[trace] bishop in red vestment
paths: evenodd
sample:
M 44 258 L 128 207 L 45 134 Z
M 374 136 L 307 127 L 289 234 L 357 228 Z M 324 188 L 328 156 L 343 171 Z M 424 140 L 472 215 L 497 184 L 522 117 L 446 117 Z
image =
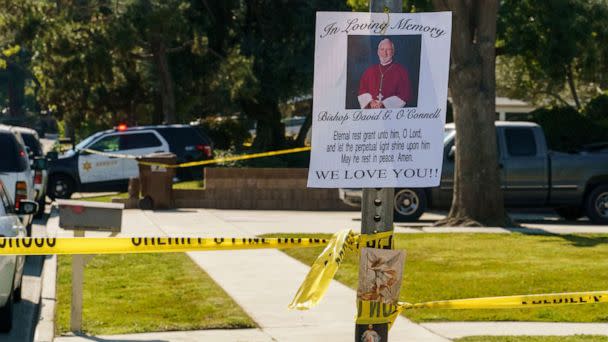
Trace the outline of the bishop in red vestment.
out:
M 378 46 L 378 55 L 381 63 L 369 67 L 363 74 L 360 80 L 358 96 L 358 100 L 361 108 L 367 109 L 388 108 L 400 108 L 405 106 L 413 98 L 411 84 L 407 70 L 401 65 L 393 61 L 394 51 L 393 43 L 388 39 L 383 39 Z

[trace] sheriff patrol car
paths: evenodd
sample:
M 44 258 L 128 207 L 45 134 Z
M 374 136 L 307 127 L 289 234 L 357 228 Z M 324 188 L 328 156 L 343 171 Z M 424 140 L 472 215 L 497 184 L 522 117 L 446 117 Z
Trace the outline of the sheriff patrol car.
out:
M 176 155 L 178 163 L 211 159 L 213 155 L 212 142 L 200 127 L 188 125 L 163 125 L 131 127 L 121 126 L 114 129 L 98 132 L 88 137 L 71 149 L 49 162 L 49 177 L 47 195 L 53 199 L 58 198 L 70 198 L 73 193 L 83 191 L 89 192 L 102 191 L 125 191 L 130 178 L 138 176 L 139 170 L 136 160 L 128 158 L 120 158 L 115 155 L 141 156 L 158 152 L 171 152 Z M 178 168 L 177 177 L 181 179 L 202 178 L 202 167 Z M 93 150 L 107 153 L 106 155 L 87 152 Z

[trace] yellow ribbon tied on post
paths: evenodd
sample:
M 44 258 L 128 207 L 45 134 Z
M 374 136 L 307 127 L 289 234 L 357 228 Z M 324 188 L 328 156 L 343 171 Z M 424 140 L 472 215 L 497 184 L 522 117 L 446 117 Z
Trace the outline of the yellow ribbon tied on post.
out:
M 350 230 L 343 230 L 333 235 L 326 247 L 313 264 L 309 272 L 289 306 L 290 309 L 306 310 L 311 308 L 317 304 L 322 298 L 327 290 L 345 255 L 347 249 L 352 247 L 355 243 L 355 234 Z
M 356 323 L 359 324 L 373 324 L 388 323 L 390 328 L 398 316 L 404 310 L 427 309 L 493 309 L 526 308 L 572 305 L 603 303 L 608 303 L 608 291 L 592 291 L 588 292 L 580 292 L 558 293 L 489 297 L 460 299 L 415 303 L 399 302 L 395 304 L 386 304 L 378 302 L 366 301 L 358 301 Z
M 358 251 L 360 247 L 368 244 L 374 242 L 378 243 L 392 239 L 392 231 L 378 233 L 370 235 L 360 235 L 356 234 L 351 230 L 344 230 L 334 234 L 323 252 L 318 257 L 315 261 L 306 277 L 289 306 L 290 309 L 307 310 L 313 307 L 322 299 L 344 258 L 346 252 L 354 251 Z

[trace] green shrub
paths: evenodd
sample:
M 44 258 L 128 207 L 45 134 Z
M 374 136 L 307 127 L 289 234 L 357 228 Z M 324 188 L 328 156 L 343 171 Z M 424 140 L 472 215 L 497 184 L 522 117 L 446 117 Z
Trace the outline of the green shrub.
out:
M 310 157 L 310 151 L 303 151 L 305 152 L 300 152 L 282 155 L 258 158 L 242 160 L 209 165 L 212 167 L 230 167 L 273 168 L 308 168 Z M 214 149 L 216 159 L 233 157 L 242 155 L 259 153 L 264 152 L 251 149 L 238 152 Z M 286 149 L 296 147 L 294 146 L 288 146 Z
M 4 116 L 0 119 L 0 123 L 7 125 L 16 126 L 28 127 L 36 130 L 40 136 L 40 137 L 44 137 L 44 133 L 58 133 L 58 127 L 57 123 L 55 119 L 49 116 L 43 116 L 30 112 L 25 115 L 17 117 Z
M 78 126 L 65 120 L 58 121 L 58 132 L 60 137 L 72 139 L 73 138 L 76 144 L 93 134 L 97 132 L 106 130 L 111 129 L 114 127 L 113 125 L 83 118 L 81 122 L 78 123 Z
M 575 151 L 584 145 L 596 142 L 608 140 L 608 127 L 600 121 L 590 119 L 589 117 L 578 112 L 573 107 L 555 107 L 551 108 L 541 108 L 532 112 L 535 121 L 543 127 L 549 148 L 553 150 L 569 152 Z
M 207 133 L 212 140 L 216 149 L 225 150 L 233 149 L 238 150 L 240 149 L 245 141 L 251 138 L 248 130 L 245 124 L 240 120 L 234 118 L 218 117 L 209 117 L 199 121 L 200 125 L 204 128 Z
M 586 105 L 584 110 L 585 116 L 592 120 L 600 122 L 604 124 L 608 124 L 608 94 L 601 94 L 593 99 Z
M 310 151 L 306 151 L 304 152 L 300 152 L 282 155 L 267 157 L 252 159 L 243 161 L 243 167 L 269 168 L 309 168 Z

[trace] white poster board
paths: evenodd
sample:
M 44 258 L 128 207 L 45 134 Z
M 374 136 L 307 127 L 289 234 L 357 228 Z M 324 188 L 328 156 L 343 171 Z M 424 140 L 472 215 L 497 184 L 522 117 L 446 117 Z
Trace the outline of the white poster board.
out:
M 451 31 L 451 12 L 417 13 L 390 13 L 318 12 L 316 20 L 315 59 L 313 103 L 312 148 L 308 180 L 308 187 L 330 188 L 347 187 L 365 188 L 378 187 L 431 187 L 439 185 L 443 156 L 443 139 L 447 98 Z

